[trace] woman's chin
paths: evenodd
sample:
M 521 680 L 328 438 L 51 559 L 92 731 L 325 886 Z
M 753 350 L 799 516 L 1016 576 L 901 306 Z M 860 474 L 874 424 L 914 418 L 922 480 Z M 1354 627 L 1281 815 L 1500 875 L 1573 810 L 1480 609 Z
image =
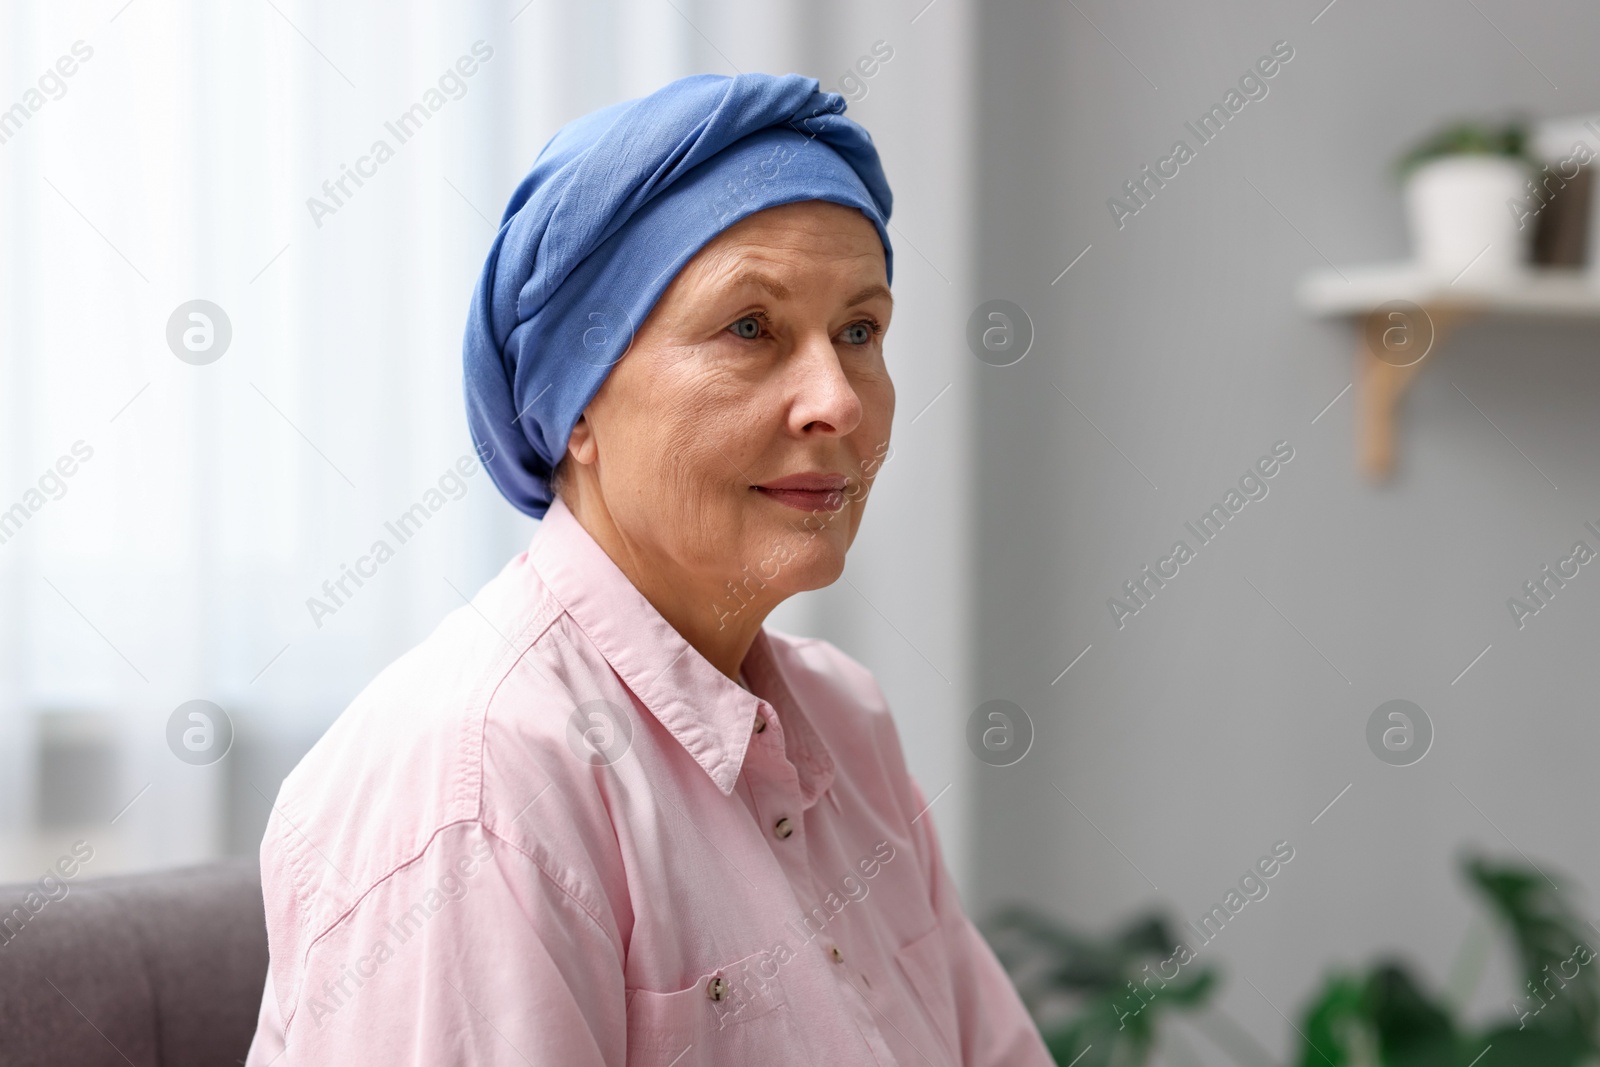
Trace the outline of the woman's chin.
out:
M 823 588 L 838 580 L 844 571 L 846 546 L 839 532 L 824 530 L 813 536 L 789 532 L 781 540 L 784 550 L 773 555 L 771 561 L 765 564 L 761 573 L 773 575 L 763 580 L 782 596 Z

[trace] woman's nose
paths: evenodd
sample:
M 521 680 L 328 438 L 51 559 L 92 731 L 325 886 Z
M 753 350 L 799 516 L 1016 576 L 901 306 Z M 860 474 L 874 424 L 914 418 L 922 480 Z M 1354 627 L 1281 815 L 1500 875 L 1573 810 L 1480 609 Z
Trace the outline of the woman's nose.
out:
M 862 403 L 854 384 L 844 370 L 831 338 L 808 336 L 796 354 L 795 366 L 798 379 L 794 388 L 795 399 L 792 411 L 792 422 L 800 432 L 830 432 L 841 437 L 851 433 L 862 420 Z

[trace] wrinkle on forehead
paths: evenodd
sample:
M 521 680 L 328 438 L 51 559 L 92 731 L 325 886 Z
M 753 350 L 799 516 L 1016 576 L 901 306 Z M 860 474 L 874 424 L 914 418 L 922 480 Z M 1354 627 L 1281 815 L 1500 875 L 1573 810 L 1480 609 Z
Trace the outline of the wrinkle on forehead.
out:
M 739 276 L 718 283 L 718 276 L 755 272 L 750 264 L 764 261 L 793 269 L 798 254 L 812 260 L 844 261 L 863 259 L 874 261 L 880 275 L 885 261 L 882 244 L 872 224 L 858 210 L 824 202 L 809 201 L 772 208 L 747 217 L 717 236 L 688 262 L 665 295 L 668 299 L 679 286 L 707 282 L 728 288 Z M 787 288 L 783 280 L 767 274 L 767 279 Z M 787 298 L 774 292 L 779 299 Z

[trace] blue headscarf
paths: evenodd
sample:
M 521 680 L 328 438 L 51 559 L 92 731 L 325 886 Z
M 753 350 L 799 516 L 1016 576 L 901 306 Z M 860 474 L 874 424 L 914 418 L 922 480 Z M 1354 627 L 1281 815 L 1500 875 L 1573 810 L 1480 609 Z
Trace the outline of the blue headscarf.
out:
M 472 301 L 464 344 L 464 379 L 470 432 L 496 486 L 519 510 L 541 519 L 552 501 L 551 475 L 579 418 L 667 286 L 687 262 L 716 235 L 746 216 L 781 204 L 817 199 L 859 208 L 879 232 L 892 282 L 892 252 L 886 227 L 893 200 L 874 145 L 867 131 L 843 115 L 845 98 L 800 75 L 743 74 L 737 76 L 697 75 L 679 79 L 648 96 L 603 108 L 563 126 L 546 145 L 508 203 Z

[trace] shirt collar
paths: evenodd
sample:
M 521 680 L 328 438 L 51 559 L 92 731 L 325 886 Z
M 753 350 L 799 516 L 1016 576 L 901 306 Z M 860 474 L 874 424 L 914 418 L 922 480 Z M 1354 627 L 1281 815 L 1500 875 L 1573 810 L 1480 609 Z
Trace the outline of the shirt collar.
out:
M 746 755 L 762 698 L 742 688 L 712 665 L 679 634 L 629 580 L 558 496 L 550 505 L 528 549 L 531 562 L 553 594 L 630 689 L 696 761 L 726 797 L 734 789 Z M 826 747 L 802 713 L 786 681 L 771 639 L 763 628 L 757 635 L 742 667 L 753 688 L 769 695 L 784 733 L 786 755 L 797 768 L 803 803 L 808 806 L 831 784 L 834 763 Z
M 742 666 L 752 688 L 765 695 L 776 716 L 775 727 L 783 748 L 783 755 L 795 769 L 801 807 L 808 809 L 831 784 L 835 767 L 830 751 L 803 711 L 785 677 L 785 663 L 793 663 L 792 649 L 776 640 L 764 628 L 758 631 Z

